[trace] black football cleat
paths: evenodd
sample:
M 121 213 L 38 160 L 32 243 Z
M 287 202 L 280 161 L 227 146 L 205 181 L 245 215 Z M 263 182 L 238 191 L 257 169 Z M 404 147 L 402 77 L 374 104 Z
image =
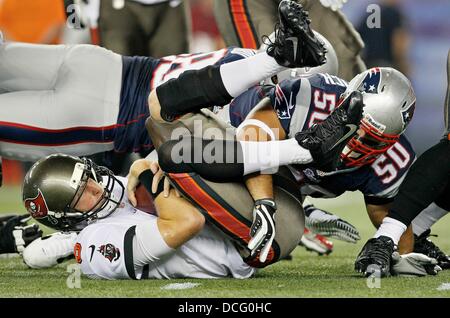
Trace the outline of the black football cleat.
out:
M 314 161 L 311 165 L 322 171 L 334 171 L 338 165 L 341 153 L 347 143 L 357 132 L 358 128 L 363 112 L 363 97 L 360 91 L 354 91 L 346 97 L 346 98 L 323 122 L 315 124 L 308 129 L 297 133 L 295 137 L 300 146 L 309 150 Z
M 384 236 L 379 236 L 381 237 L 369 239 L 364 246 L 360 253 L 359 253 L 355 262 L 355 271 L 362 273 L 366 277 L 374 275 L 377 277 L 385 277 L 390 276 L 390 271 L 392 254 L 394 251 L 394 244 L 391 238 Z
M 430 230 L 427 230 L 419 236 L 414 235 L 415 242 L 414 243 L 414 252 L 424 254 L 428 256 L 437 260 L 439 266 L 443 269 L 450 269 L 450 257 L 447 255 L 437 246 L 429 239 L 430 234 Z
M 308 12 L 299 4 L 293 1 L 285 0 L 280 2 L 278 9 L 279 21 L 275 27 L 275 38 L 273 42 L 266 36 L 262 40 L 268 45 L 267 50 L 268 55 L 273 56 L 279 65 L 287 67 L 315 67 L 323 64 L 327 61 L 325 56 L 326 50 L 323 42 L 317 39 L 310 27 L 310 20 L 308 16 Z

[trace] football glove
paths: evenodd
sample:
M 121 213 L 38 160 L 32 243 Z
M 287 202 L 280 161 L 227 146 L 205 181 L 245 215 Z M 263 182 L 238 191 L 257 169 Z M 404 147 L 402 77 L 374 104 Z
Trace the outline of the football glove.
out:
M 360 236 L 358 230 L 351 224 L 335 215 L 323 210 L 317 208 L 313 205 L 308 205 L 304 207 L 306 218 L 306 227 L 310 229 L 313 233 L 319 234 L 326 237 L 338 239 L 346 242 L 355 243 L 360 240 Z
M 19 216 L 10 216 L 4 217 L 0 219 L 0 253 L 22 253 L 25 247 L 33 241 L 38 238 L 42 236 L 42 231 L 37 224 L 25 225 L 31 218 L 31 216 L 27 214 Z
M 251 257 L 256 257 L 260 252 L 259 261 L 263 264 L 266 260 L 275 236 L 275 221 L 274 219 L 276 211 L 276 203 L 271 199 L 263 199 L 255 201 L 253 212 L 253 223 L 250 230 L 251 239 L 248 244 L 248 247 L 251 251 Z
M 424 254 L 416 253 L 410 253 L 402 255 L 395 251 L 392 255 L 392 265 L 391 274 L 401 276 L 417 276 L 436 275 L 442 270 L 437 264 L 437 260 L 429 257 Z

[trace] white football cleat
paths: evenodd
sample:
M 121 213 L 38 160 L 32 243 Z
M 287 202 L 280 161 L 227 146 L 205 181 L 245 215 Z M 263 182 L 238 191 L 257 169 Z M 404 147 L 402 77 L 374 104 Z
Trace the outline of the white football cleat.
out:
M 333 250 L 333 242 L 330 241 L 325 237 L 321 235 L 313 233 L 309 229 L 305 228 L 304 233 L 302 237 L 299 245 L 304 246 L 308 251 L 312 251 L 317 253 L 320 255 L 329 255 Z

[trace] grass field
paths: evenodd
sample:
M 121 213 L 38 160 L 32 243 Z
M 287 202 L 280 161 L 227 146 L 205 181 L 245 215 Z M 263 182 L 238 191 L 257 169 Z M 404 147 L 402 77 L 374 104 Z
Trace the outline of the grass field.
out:
M 0 297 L 172 297 L 241 297 L 245 298 L 260 297 L 432 297 L 450 297 L 450 280 L 450 271 L 441 272 L 437 277 L 409 278 L 388 278 L 381 281 L 380 288 L 368 288 L 366 280 L 357 275 L 353 270 L 354 259 L 364 243 L 374 232 L 365 212 L 361 196 L 357 194 L 346 194 L 336 200 L 316 200 L 318 206 L 337 213 L 355 225 L 360 231 L 362 240 L 356 245 L 335 241 L 335 249 L 331 255 L 320 257 L 299 247 L 295 250 L 293 260 L 280 262 L 259 272 L 255 278 L 244 280 L 223 279 L 217 280 L 197 280 L 193 279 L 165 281 L 161 280 L 133 281 L 99 281 L 81 278 L 81 288 L 69 289 L 66 284 L 68 276 L 67 263 L 48 270 L 32 270 L 27 268 L 18 257 L 0 258 Z M 0 213 L 22 212 L 18 188 L 2 188 L 0 192 Z M 432 239 L 445 251 L 450 251 L 450 217 L 435 226 L 432 231 L 440 236 Z M 165 289 L 171 283 L 189 283 L 199 284 L 190 289 L 174 290 Z

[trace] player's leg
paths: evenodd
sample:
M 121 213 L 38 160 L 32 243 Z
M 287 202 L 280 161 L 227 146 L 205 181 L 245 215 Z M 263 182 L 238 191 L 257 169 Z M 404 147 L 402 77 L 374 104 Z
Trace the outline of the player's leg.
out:
M 101 46 L 111 50 L 122 55 L 145 55 L 145 32 L 140 28 L 138 20 L 132 9 L 134 5 L 141 7 L 141 3 L 135 3 L 132 1 L 125 1 L 124 7 L 119 10 L 113 7 L 113 1 L 101 1 L 100 6 L 99 26 L 100 42 Z
M 284 0 L 280 2 L 279 11 L 280 24 L 277 30 L 275 40 L 268 45 L 267 52 L 262 52 L 248 58 L 219 66 L 210 66 L 200 70 L 192 71 L 187 71 L 181 74 L 179 78 L 170 80 L 158 87 L 149 97 L 149 104 L 151 116 L 155 120 L 169 122 L 182 115 L 199 109 L 216 105 L 220 106 L 228 103 L 235 97 L 253 85 L 264 79 L 272 76 L 287 67 L 317 66 L 325 62 L 324 44 L 317 40 L 309 26 L 309 20 L 305 11 L 296 2 Z M 240 73 L 246 76 L 235 76 Z M 292 41 L 293 37 L 298 41 Z
M 208 179 L 224 182 L 227 181 L 232 181 L 240 179 L 245 175 L 266 170 L 273 171 L 280 166 L 296 163 L 305 164 L 312 162 L 312 158 L 308 150 L 299 147 L 297 141 L 293 139 L 278 141 L 258 142 L 254 142 L 227 140 L 213 140 L 191 137 L 186 137 L 179 140 L 170 140 L 162 144 L 158 150 L 158 155 L 160 166 L 164 171 L 174 173 L 186 173 L 195 172 Z
M 70 47 L 62 45 L 40 45 L 20 43 L 5 43 L 0 46 L 0 93 L 27 90 L 45 90 L 54 89 L 56 84 L 60 68 Z
M 189 43 L 188 41 L 190 29 L 190 20 L 187 12 L 189 4 L 186 0 L 175 7 L 172 7 L 169 2 L 148 6 L 146 6 L 142 12 L 137 14 L 141 24 L 146 29 L 148 41 L 146 42 L 147 56 L 152 56 L 156 58 L 160 58 L 166 56 L 178 54 L 189 51 Z M 154 16 L 153 22 L 149 16 Z
M 280 1 L 276 0 L 263 1 L 257 0 L 224 0 L 222 1 L 215 1 L 214 8 L 214 12 L 218 26 L 227 46 L 233 46 L 256 49 L 260 47 L 262 35 L 267 35 L 273 32 L 273 26 L 277 20 L 277 8 Z
M 206 178 L 213 180 L 229 181 L 255 172 L 276 171 L 277 167 L 292 164 L 310 164 L 324 171 L 333 171 L 338 161 L 338 157 L 346 143 L 356 132 L 348 133 L 346 126 L 359 124 L 363 110 L 362 95 L 357 91 L 348 96 L 334 112 L 322 122 L 306 130 L 296 134 L 295 138 L 262 142 L 213 139 L 204 139 L 190 135 L 185 135 L 186 129 L 181 129 L 177 136 L 174 130 L 171 136 L 172 140 L 167 141 L 157 148 L 160 166 L 165 172 L 182 173 L 195 172 Z M 149 131 L 156 131 L 154 122 L 149 119 L 148 124 L 154 128 L 148 127 Z M 152 140 L 157 140 L 152 136 Z
M 112 149 L 115 126 L 119 110 L 122 67 L 121 56 L 96 46 L 81 45 L 68 47 L 63 61 L 56 75 L 55 84 L 51 90 L 34 91 L 29 89 L 24 91 L 0 94 L 0 127 L 1 155 L 10 158 L 26 160 L 34 160 L 54 152 L 60 152 L 77 155 L 87 155 Z
M 439 266 L 443 269 L 450 269 L 450 257 L 439 248 L 435 243 L 430 240 L 431 228 L 434 224 L 447 215 L 450 210 L 450 184 L 447 184 L 447 186 L 440 196 L 429 206 L 418 215 L 412 222 L 414 233 L 414 252 L 421 253 L 433 258 L 437 259 Z
M 450 140 L 443 139 L 437 144 L 428 150 L 420 156 L 411 168 L 400 188 L 399 193 L 389 213 L 389 217 L 396 219 L 407 225 L 409 225 L 419 213 L 427 207 L 439 197 L 448 184 L 450 169 Z

